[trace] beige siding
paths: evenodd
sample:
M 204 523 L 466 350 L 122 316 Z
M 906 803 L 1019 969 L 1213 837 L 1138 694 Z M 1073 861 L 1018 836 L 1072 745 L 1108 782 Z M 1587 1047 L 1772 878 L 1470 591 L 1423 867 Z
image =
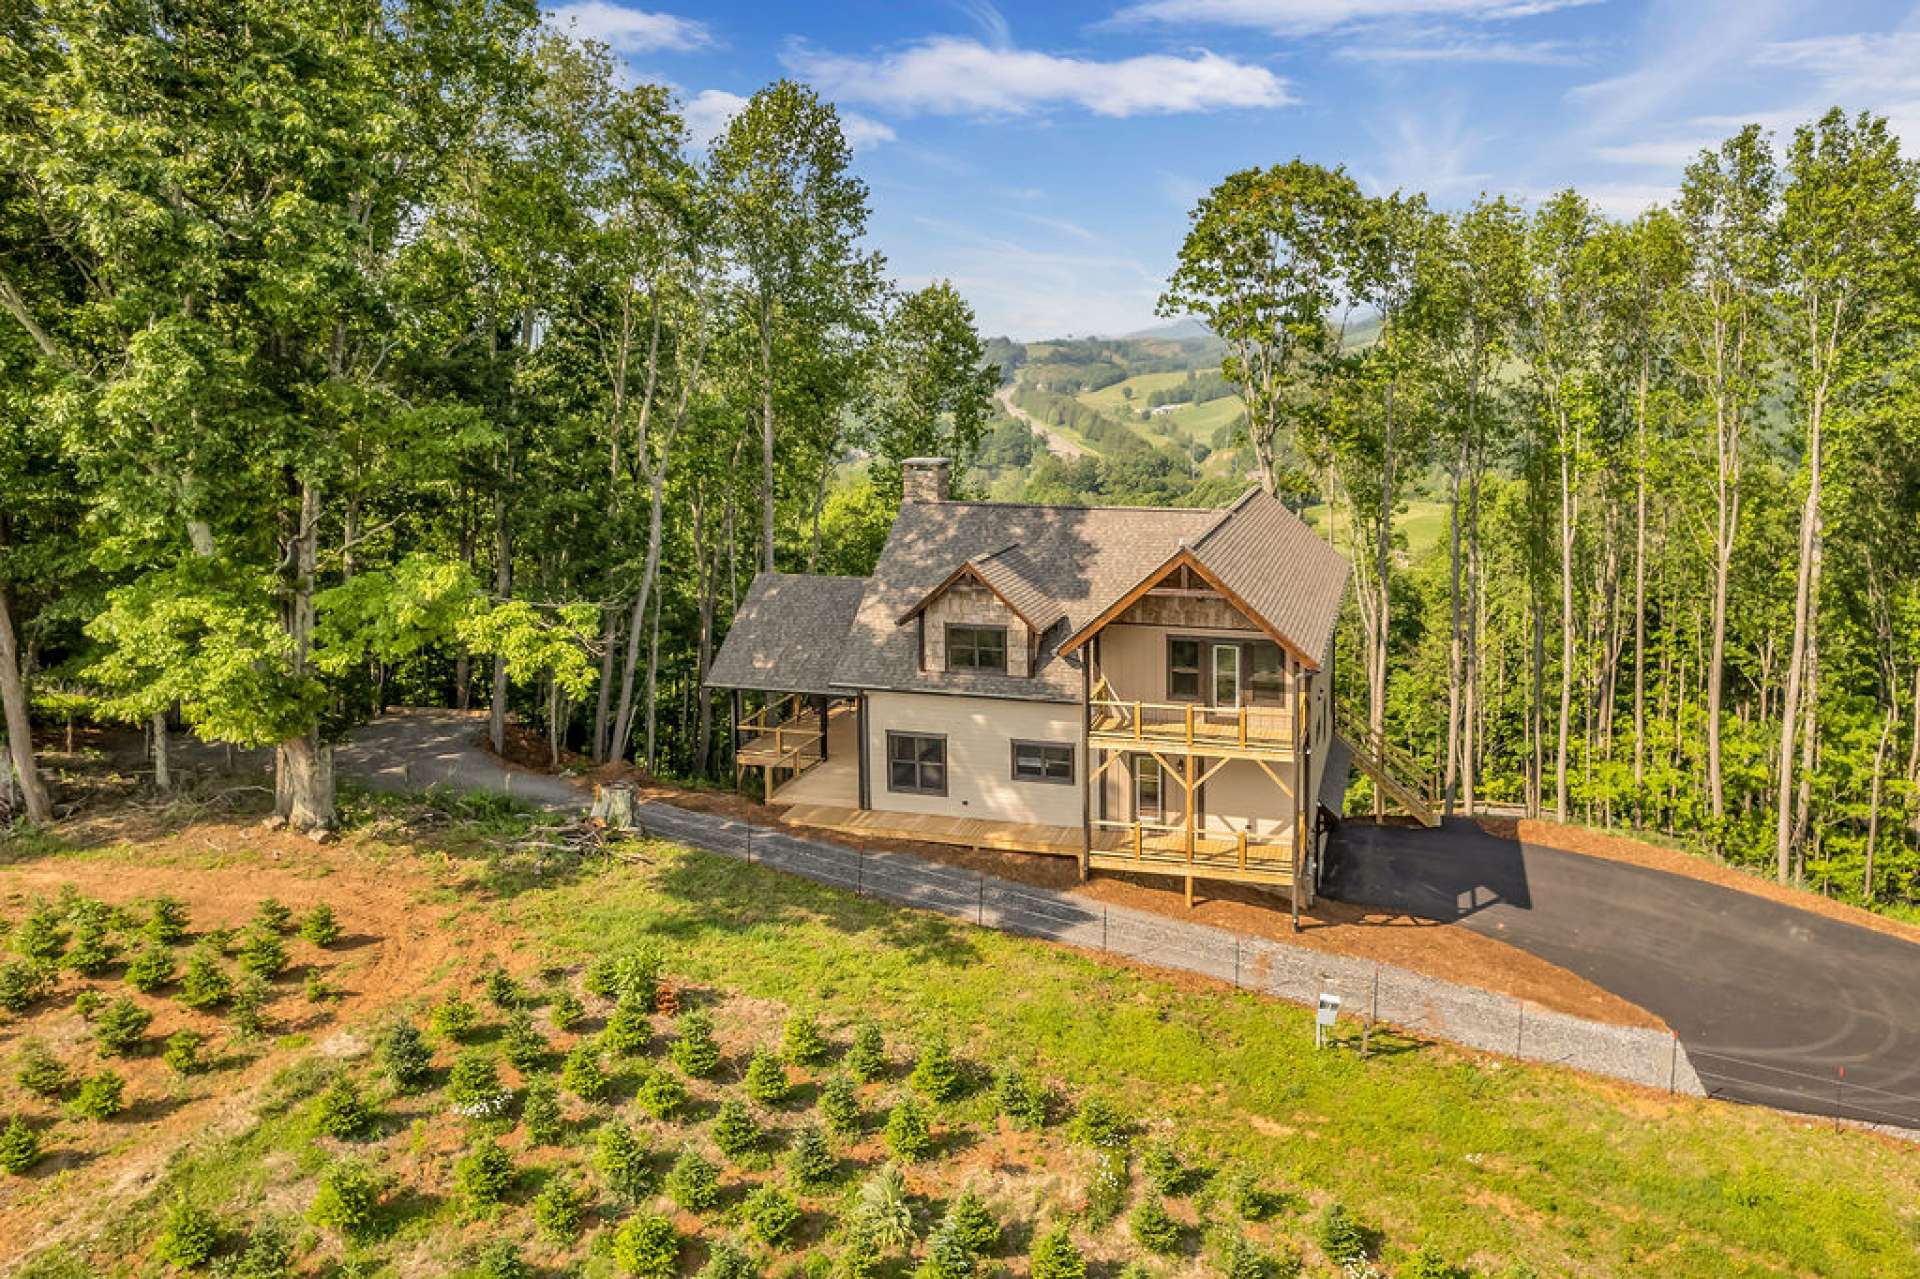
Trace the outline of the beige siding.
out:
M 1293 818 L 1293 803 L 1289 793 L 1280 787 L 1252 760 L 1232 760 L 1201 787 L 1205 829 L 1273 835 L 1290 830 Z M 1125 821 L 1132 819 L 1132 761 L 1113 765 L 1102 778 L 1098 788 L 1105 792 L 1108 820 Z M 1164 786 L 1168 813 L 1164 820 L 1177 826 L 1183 820 L 1184 791 L 1171 779 Z M 1269 764 L 1283 781 L 1291 781 L 1293 764 Z M 1165 754 L 1166 763 L 1177 771 L 1184 768 L 1184 756 Z M 1203 774 L 1214 761 L 1195 758 L 1195 776 Z M 1097 792 L 1094 798 L 1096 819 L 1100 797 Z
M 930 694 L 875 692 L 868 694 L 870 802 L 874 810 L 933 814 L 1012 822 L 1079 826 L 1081 819 L 1082 718 L 1079 706 Z M 943 797 L 894 792 L 888 788 L 887 731 L 941 733 L 947 737 L 947 795 Z M 1075 782 L 1071 785 L 1013 780 L 1012 775 L 1012 742 L 1017 739 L 1069 744 L 1075 753 Z
M 1031 630 L 990 591 L 969 581 L 955 583 L 930 604 L 922 615 L 924 619 L 925 669 L 937 671 L 946 670 L 945 632 L 948 623 L 973 623 L 1001 626 L 1007 629 L 1008 675 L 1025 678 L 1030 672 Z
M 1113 622 L 1098 636 L 1099 652 L 1098 672 L 1121 700 L 1168 702 L 1167 642 L 1168 636 L 1235 641 L 1262 638 L 1256 631 L 1218 628 L 1178 627 Z M 1203 688 L 1211 658 L 1210 653 L 1203 656 Z M 1283 691 L 1286 685 L 1288 666 L 1283 666 Z

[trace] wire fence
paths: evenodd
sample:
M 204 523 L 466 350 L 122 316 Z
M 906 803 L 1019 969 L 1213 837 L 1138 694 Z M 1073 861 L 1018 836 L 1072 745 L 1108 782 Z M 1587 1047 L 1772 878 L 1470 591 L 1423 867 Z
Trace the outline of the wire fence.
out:
M 1569 1064 L 1643 1084 L 1699 1094 L 1703 1087 L 1673 1035 L 1646 1029 L 1606 1025 L 1539 1009 L 1506 997 L 1385 965 L 1319 952 L 1027 885 L 898 852 L 863 850 L 648 802 L 636 811 L 644 831 L 901 905 L 928 909 L 975 924 L 1213 978 L 1246 989 L 1312 1005 L 1327 993 L 1340 997 L 1339 1020 L 1359 1031 L 1374 1022 L 1530 1060 Z

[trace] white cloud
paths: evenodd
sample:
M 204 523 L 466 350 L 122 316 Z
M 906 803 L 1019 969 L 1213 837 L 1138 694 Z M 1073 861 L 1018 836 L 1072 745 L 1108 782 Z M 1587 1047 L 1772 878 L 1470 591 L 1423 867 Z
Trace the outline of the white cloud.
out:
M 1469 116 L 1460 100 L 1427 101 L 1419 111 L 1403 110 L 1369 126 L 1368 131 L 1375 141 L 1374 154 L 1382 161 L 1377 168 L 1356 174 L 1362 185 L 1380 195 L 1394 190 L 1423 194 L 1442 202 L 1453 196 L 1470 196 L 1488 187 L 1494 175 L 1474 164 L 1488 139 L 1467 124 Z
M 750 100 L 745 96 L 717 89 L 706 89 L 694 95 L 682 104 L 681 112 L 694 146 L 704 149 L 724 132 L 728 123 Z M 851 148 L 857 152 L 897 138 L 894 130 L 885 123 L 855 112 L 838 110 L 843 135 Z
M 557 28 L 582 39 L 600 42 L 619 54 L 686 51 L 711 43 L 712 37 L 704 23 L 666 13 L 641 11 L 607 0 L 575 0 L 548 10 L 548 21 Z
M 1003 237 L 984 232 L 974 225 L 924 218 L 918 220 L 929 239 L 918 246 L 919 255 L 937 265 L 924 271 L 920 262 L 895 260 L 903 284 L 912 287 L 935 278 L 950 278 L 975 309 L 983 333 L 1005 333 L 1025 341 L 1074 334 L 1130 332 L 1156 323 L 1154 306 L 1163 285 L 1162 276 L 1131 256 L 1093 251 L 1058 250 L 1037 245 L 1033 236 Z
M 1693 162 L 1702 150 L 1718 146 L 1719 138 L 1694 137 L 1685 139 L 1659 141 L 1649 140 L 1595 147 L 1592 152 L 1595 158 L 1607 163 L 1634 166 L 1658 167 L 1678 170 Z
M 1058 106 L 1079 106 L 1101 116 L 1116 117 L 1286 105 L 1295 102 L 1284 80 L 1265 68 L 1201 50 L 1188 56 L 1148 55 L 1102 61 L 990 46 L 970 38 L 934 37 L 879 57 L 865 58 L 818 52 L 796 44 L 782 57 L 787 66 L 837 100 L 860 101 L 896 111 L 962 115 L 1019 115 Z
M 1432 63 L 1459 64 L 1469 63 L 1515 65 L 1573 65 L 1583 60 L 1582 55 L 1563 41 L 1543 41 L 1527 42 L 1457 38 L 1422 42 L 1388 44 L 1356 43 L 1345 45 L 1335 51 L 1334 56 L 1347 61 L 1395 64 Z
M 1369 22 L 1415 18 L 1488 21 L 1521 18 L 1593 3 L 1600 0 L 1141 0 L 1119 11 L 1119 21 L 1146 21 L 1185 25 L 1217 25 L 1257 29 L 1285 35 L 1316 34 Z

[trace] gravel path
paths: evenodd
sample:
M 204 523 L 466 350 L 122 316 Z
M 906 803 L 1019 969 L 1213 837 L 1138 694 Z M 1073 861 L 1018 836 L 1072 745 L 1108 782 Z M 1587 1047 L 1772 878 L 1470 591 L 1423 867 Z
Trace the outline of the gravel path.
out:
M 1697 1095 L 1705 1092 L 1683 1047 L 1669 1033 L 1608 1025 L 1528 1006 L 1513 999 L 1402 969 L 1294 946 L 1023 884 L 898 852 L 872 852 L 651 800 L 636 807 L 647 832 L 900 904 L 933 910 L 977 924 L 1196 974 L 1312 1006 L 1325 993 L 1340 997 L 1340 1036 L 1353 1039 L 1369 1018 L 1480 1050 L 1573 1067 L 1649 1086 Z M 590 797 L 566 780 L 507 769 L 475 745 L 476 718 L 449 711 L 416 710 L 388 716 L 357 731 L 336 758 L 341 772 L 390 791 L 438 785 L 511 794 L 552 810 L 585 810 Z

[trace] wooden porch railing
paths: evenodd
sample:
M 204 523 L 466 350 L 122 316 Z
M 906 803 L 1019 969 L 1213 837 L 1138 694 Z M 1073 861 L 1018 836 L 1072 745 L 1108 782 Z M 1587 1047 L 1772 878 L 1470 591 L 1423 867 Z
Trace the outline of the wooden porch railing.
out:
M 1167 703 L 1095 695 L 1089 704 L 1091 733 L 1104 739 L 1123 738 L 1146 746 L 1219 747 L 1269 751 L 1291 751 L 1295 742 L 1294 698 L 1272 705 L 1216 707 L 1198 703 Z
M 1274 870 L 1298 868 L 1297 841 L 1292 836 L 1274 837 L 1157 822 L 1096 819 L 1091 823 L 1096 830 L 1117 833 L 1119 848 L 1104 844 L 1094 850 L 1103 857 L 1129 858 L 1137 862 L 1155 861 L 1163 864 L 1172 859 L 1200 869 Z

